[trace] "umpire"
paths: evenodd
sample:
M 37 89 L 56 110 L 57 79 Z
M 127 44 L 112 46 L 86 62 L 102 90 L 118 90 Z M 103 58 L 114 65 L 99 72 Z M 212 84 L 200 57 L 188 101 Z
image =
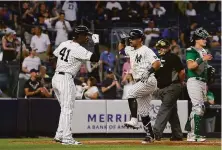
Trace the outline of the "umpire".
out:
M 165 128 L 168 121 L 170 122 L 172 133 L 172 137 L 169 139 L 172 141 L 182 141 L 183 136 L 177 111 L 177 101 L 179 97 L 182 90 L 182 85 L 185 78 L 185 71 L 182 63 L 179 57 L 171 52 L 170 47 L 170 43 L 166 40 L 162 39 L 157 42 L 155 46 L 158 51 L 161 62 L 161 66 L 159 70 L 155 74 L 157 81 L 158 90 L 154 92 L 153 96 L 156 98 L 161 99 L 162 103 L 156 118 L 155 125 L 154 123 L 153 130 L 155 135 L 155 139 L 158 141 L 162 140 L 161 139 L 162 134 Z

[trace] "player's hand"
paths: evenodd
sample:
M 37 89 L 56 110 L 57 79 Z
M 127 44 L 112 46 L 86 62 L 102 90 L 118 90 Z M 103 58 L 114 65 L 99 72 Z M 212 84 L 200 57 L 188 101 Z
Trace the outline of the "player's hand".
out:
M 212 59 L 213 58 L 211 54 L 208 54 L 203 56 L 203 61 L 207 61 Z
M 143 73 L 141 78 L 141 82 L 145 82 L 149 77 L 150 76 L 149 72 L 144 72 L 146 73 Z
M 93 42 L 96 44 L 100 43 L 99 42 L 99 35 L 97 34 L 93 34 L 92 37 Z

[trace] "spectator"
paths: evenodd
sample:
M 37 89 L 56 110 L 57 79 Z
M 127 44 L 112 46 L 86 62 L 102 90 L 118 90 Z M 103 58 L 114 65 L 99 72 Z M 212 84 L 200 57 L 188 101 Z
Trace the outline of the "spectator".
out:
M 115 7 L 111 10 L 110 19 L 112 22 L 117 22 L 121 20 L 121 18 L 120 11 L 116 8 Z
M 180 57 L 181 60 L 182 58 L 182 53 L 180 47 L 177 45 L 171 47 L 171 52 L 175 54 Z
M 39 67 L 39 72 L 38 76 L 39 80 L 43 86 L 47 83 L 46 81 L 49 77 L 50 76 L 46 74 L 47 67 L 46 69 L 46 67 L 42 65 L 42 66 Z
M 27 48 L 26 47 L 25 43 L 21 41 L 21 38 L 16 36 L 15 34 L 14 37 L 16 45 L 17 59 L 18 60 L 21 58 L 21 60 L 19 61 L 23 61 L 25 57 L 27 57 L 29 54 L 29 52 Z M 20 56 L 21 46 L 22 48 L 22 57 L 21 57 Z
M 45 33 L 47 30 L 47 24 L 45 24 L 45 18 L 41 13 L 38 17 L 38 21 L 37 25 L 39 25 Z
M 220 41 L 221 41 L 220 37 L 221 39 L 221 32 L 217 31 L 216 32 L 212 32 L 211 35 L 210 39 L 209 37 L 210 43 L 210 47 L 213 48 L 220 47 L 221 45 Z
M 149 47 L 150 42 L 153 36 L 154 37 L 156 38 L 159 37 L 160 32 L 159 28 L 155 27 L 155 22 L 153 21 L 149 21 L 148 26 L 148 27 L 144 29 L 145 37 L 146 37 L 145 41 L 145 45 Z
M 50 51 L 51 46 L 50 43 L 51 45 L 49 38 L 47 34 L 42 33 L 42 31 L 41 27 L 37 26 L 36 28 L 35 26 L 35 35 L 32 37 L 30 46 L 33 48 L 35 48 L 38 50 L 36 51 L 38 56 L 39 56 L 41 60 L 46 61 L 48 58 L 47 53 L 51 52 Z
M 96 78 L 97 82 L 101 83 L 100 82 L 99 69 L 100 62 L 95 63 L 88 61 L 86 61 L 86 68 L 88 73 L 88 77 L 92 77 Z
M 77 18 L 77 13 L 78 9 L 77 4 L 75 1 L 72 1 L 66 0 L 63 5 L 62 10 L 64 11 L 65 15 L 65 20 L 69 21 L 69 22 L 73 28 L 76 24 Z
M 134 83 L 134 81 L 132 75 L 129 73 L 125 75 L 122 80 L 122 84 L 124 85 L 123 90 L 122 100 L 123 99 L 127 99 L 128 92 Z
M 208 108 L 206 108 L 206 111 L 204 115 L 205 125 L 205 130 L 207 133 L 212 132 L 216 131 L 215 130 L 215 124 L 216 118 L 215 114 L 216 114 L 215 110 L 212 110 Z M 205 106 L 213 105 L 215 104 L 215 100 L 214 95 L 211 91 L 207 90 L 207 101 L 205 101 Z
M 5 25 L 4 21 L 0 21 L 0 34 L 2 34 L 11 33 L 16 34 L 16 32 L 7 26 Z
M 16 59 L 17 52 L 16 51 L 16 44 L 13 33 L 11 32 L 7 33 L 6 32 L 5 36 L 2 37 L 2 46 L 3 54 L 3 58 L 2 60 L 6 62 L 7 61 L 12 61 Z
M 116 98 L 117 94 L 117 89 L 120 89 L 121 88 L 119 82 L 118 83 L 117 79 L 111 69 L 110 69 L 107 71 L 106 78 L 102 83 L 101 89 L 103 94 L 103 98 L 106 99 L 116 99 L 117 97 Z
M 84 92 L 87 87 L 87 83 L 86 85 L 85 80 L 83 77 L 78 78 L 80 79 L 74 79 L 74 80 L 76 87 L 76 99 L 82 99 L 83 97 Z
M 105 72 L 109 70 L 109 69 L 114 70 L 115 65 L 116 61 L 115 55 L 112 53 L 111 54 L 109 47 L 108 49 L 103 51 L 100 56 L 100 63 L 101 61 L 100 66 L 100 70 L 103 72 Z
M 84 95 L 85 99 L 98 99 L 99 95 L 99 91 L 96 85 L 97 83 L 96 79 L 93 77 L 89 77 L 87 81 L 87 87 L 85 93 L 84 91 Z
M 25 58 L 22 64 L 22 70 L 25 74 L 29 76 L 29 74 L 32 68 L 33 69 L 38 70 L 40 65 L 41 65 L 41 62 L 39 57 L 37 56 L 36 55 L 36 50 L 38 49 L 34 48 L 29 48 L 29 56 Z
M 182 32 L 180 35 L 180 39 L 182 47 L 188 47 L 189 43 L 190 43 L 190 39 L 192 36 L 194 32 L 198 26 L 199 25 L 195 22 L 192 22 L 189 27 L 190 28 L 188 28 L 183 31 Z
M 122 7 L 120 3 L 116 1 L 109 1 L 108 3 L 107 1 L 106 8 L 106 9 L 110 10 L 110 11 L 114 9 L 112 8 L 115 8 L 120 11 L 122 10 Z
M 60 13 L 60 15 L 59 19 L 56 23 L 55 28 L 57 32 L 55 43 L 56 47 L 57 46 L 61 43 L 68 40 L 68 34 L 71 30 L 72 31 L 71 27 L 69 23 L 70 22 L 63 20 L 65 19 L 65 15 L 64 13 Z
M 60 15 L 59 14 L 56 9 L 55 7 L 54 9 L 53 9 L 55 13 L 55 17 L 50 17 L 48 12 L 47 12 L 43 15 L 44 17 L 44 22 L 47 26 L 47 29 L 52 29 L 52 23 L 59 18 Z
M 131 68 L 130 63 L 130 58 L 127 58 L 127 61 L 123 64 L 122 71 L 122 78 L 126 77 L 124 76 L 127 75 L 129 73 L 130 73 Z
M 156 2 L 155 5 L 154 9 L 153 10 L 153 15 L 161 17 L 159 16 L 161 16 L 165 14 L 166 10 L 163 6 L 160 5 L 160 2 Z
M 186 13 L 185 11 L 186 16 L 196 16 L 196 11 L 193 7 L 193 5 L 190 1 L 187 6 Z
M 29 80 L 27 81 L 26 81 L 24 89 L 25 90 L 25 94 L 27 98 L 36 98 L 47 97 L 51 97 L 51 95 L 46 88 L 41 85 L 41 84 L 37 79 L 37 73 L 38 71 L 34 69 L 31 69 L 30 74 L 31 76 Z
M 33 25 L 37 23 L 37 19 L 35 15 L 34 14 L 34 9 L 31 7 L 29 7 L 25 12 L 22 17 L 23 22 L 30 25 L 30 24 Z
M 48 10 L 45 3 L 43 2 L 41 2 L 39 6 L 39 15 L 44 16 L 44 15 Z

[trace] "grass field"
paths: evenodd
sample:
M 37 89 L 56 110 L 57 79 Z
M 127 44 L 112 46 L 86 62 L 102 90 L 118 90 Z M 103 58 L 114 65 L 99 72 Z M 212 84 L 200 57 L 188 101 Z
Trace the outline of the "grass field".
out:
M 221 149 L 220 144 L 221 146 L 221 142 L 220 139 L 214 139 L 210 140 L 207 142 L 198 143 L 194 142 L 190 143 L 185 142 L 171 142 L 167 139 L 160 142 L 155 142 L 151 144 L 141 144 L 141 139 L 93 139 L 95 138 L 87 139 L 83 139 L 79 138 L 78 140 L 82 142 L 83 142 L 84 145 L 72 146 L 66 146 L 53 142 L 52 139 L 48 138 L 26 138 L 22 139 L 0 139 L 0 150 L 64 150 L 68 149 L 79 150 L 149 150 L 202 150 L 219 150 Z

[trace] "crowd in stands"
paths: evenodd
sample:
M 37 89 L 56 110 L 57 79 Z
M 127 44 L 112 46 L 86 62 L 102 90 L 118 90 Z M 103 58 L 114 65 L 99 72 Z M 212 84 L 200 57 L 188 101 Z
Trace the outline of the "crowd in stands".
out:
M 100 34 L 101 53 L 99 62 L 95 63 L 87 62 L 83 64 L 75 80 L 77 91 L 77 99 L 125 99 L 127 91 L 134 82 L 130 73 L 130 62 L 129 58 L 121 58 L 121 60 L 117 60 L 116 49 L 111 49 L 111 36 L 115 36 L 111 33 L 111 28 L 122 28 L 126 27 L 139 28 L 143 29 L 146 38 L 144 44 L 151 48 L 157 54 L 154 46 L 156 41 L 162 38 L 167 38 L 171 43 L 172 52 L 177 54 L 183 61 L 184 55 L 184 49 L 188 47 L 190 38 L 197 27 L 202 26 L 208 30 L 211 35 L 207 47 L 213 54 L 215 59 L 221 59 L 221 2 L 217 1 L 172 1 L 162 1 L 91 1 L 87 2 L 83 1 L 23 1 L 8 2 L 0 2 L 0 29 L 1 43 L 0 60 L 4 64 L 9 64 L 14 62 L 20 66 L 19 80 L 24 80 L 24 84 L 19 84 L 25 91 L 18 97 L 42 97 L 47 98 L 55 97 L 50 83 L 53 75 L 56 63 L 56 59 L 53 55 L 54 49 L 62 42 L 72 38 L 72 31 L 76 25 L 83 24 L 94 30 L 94 33 Z M 7 90 L 12 90 L 0 85 L 0 96 L 7 95 Z M 120 64 L 120 69 L 116 66 Z

